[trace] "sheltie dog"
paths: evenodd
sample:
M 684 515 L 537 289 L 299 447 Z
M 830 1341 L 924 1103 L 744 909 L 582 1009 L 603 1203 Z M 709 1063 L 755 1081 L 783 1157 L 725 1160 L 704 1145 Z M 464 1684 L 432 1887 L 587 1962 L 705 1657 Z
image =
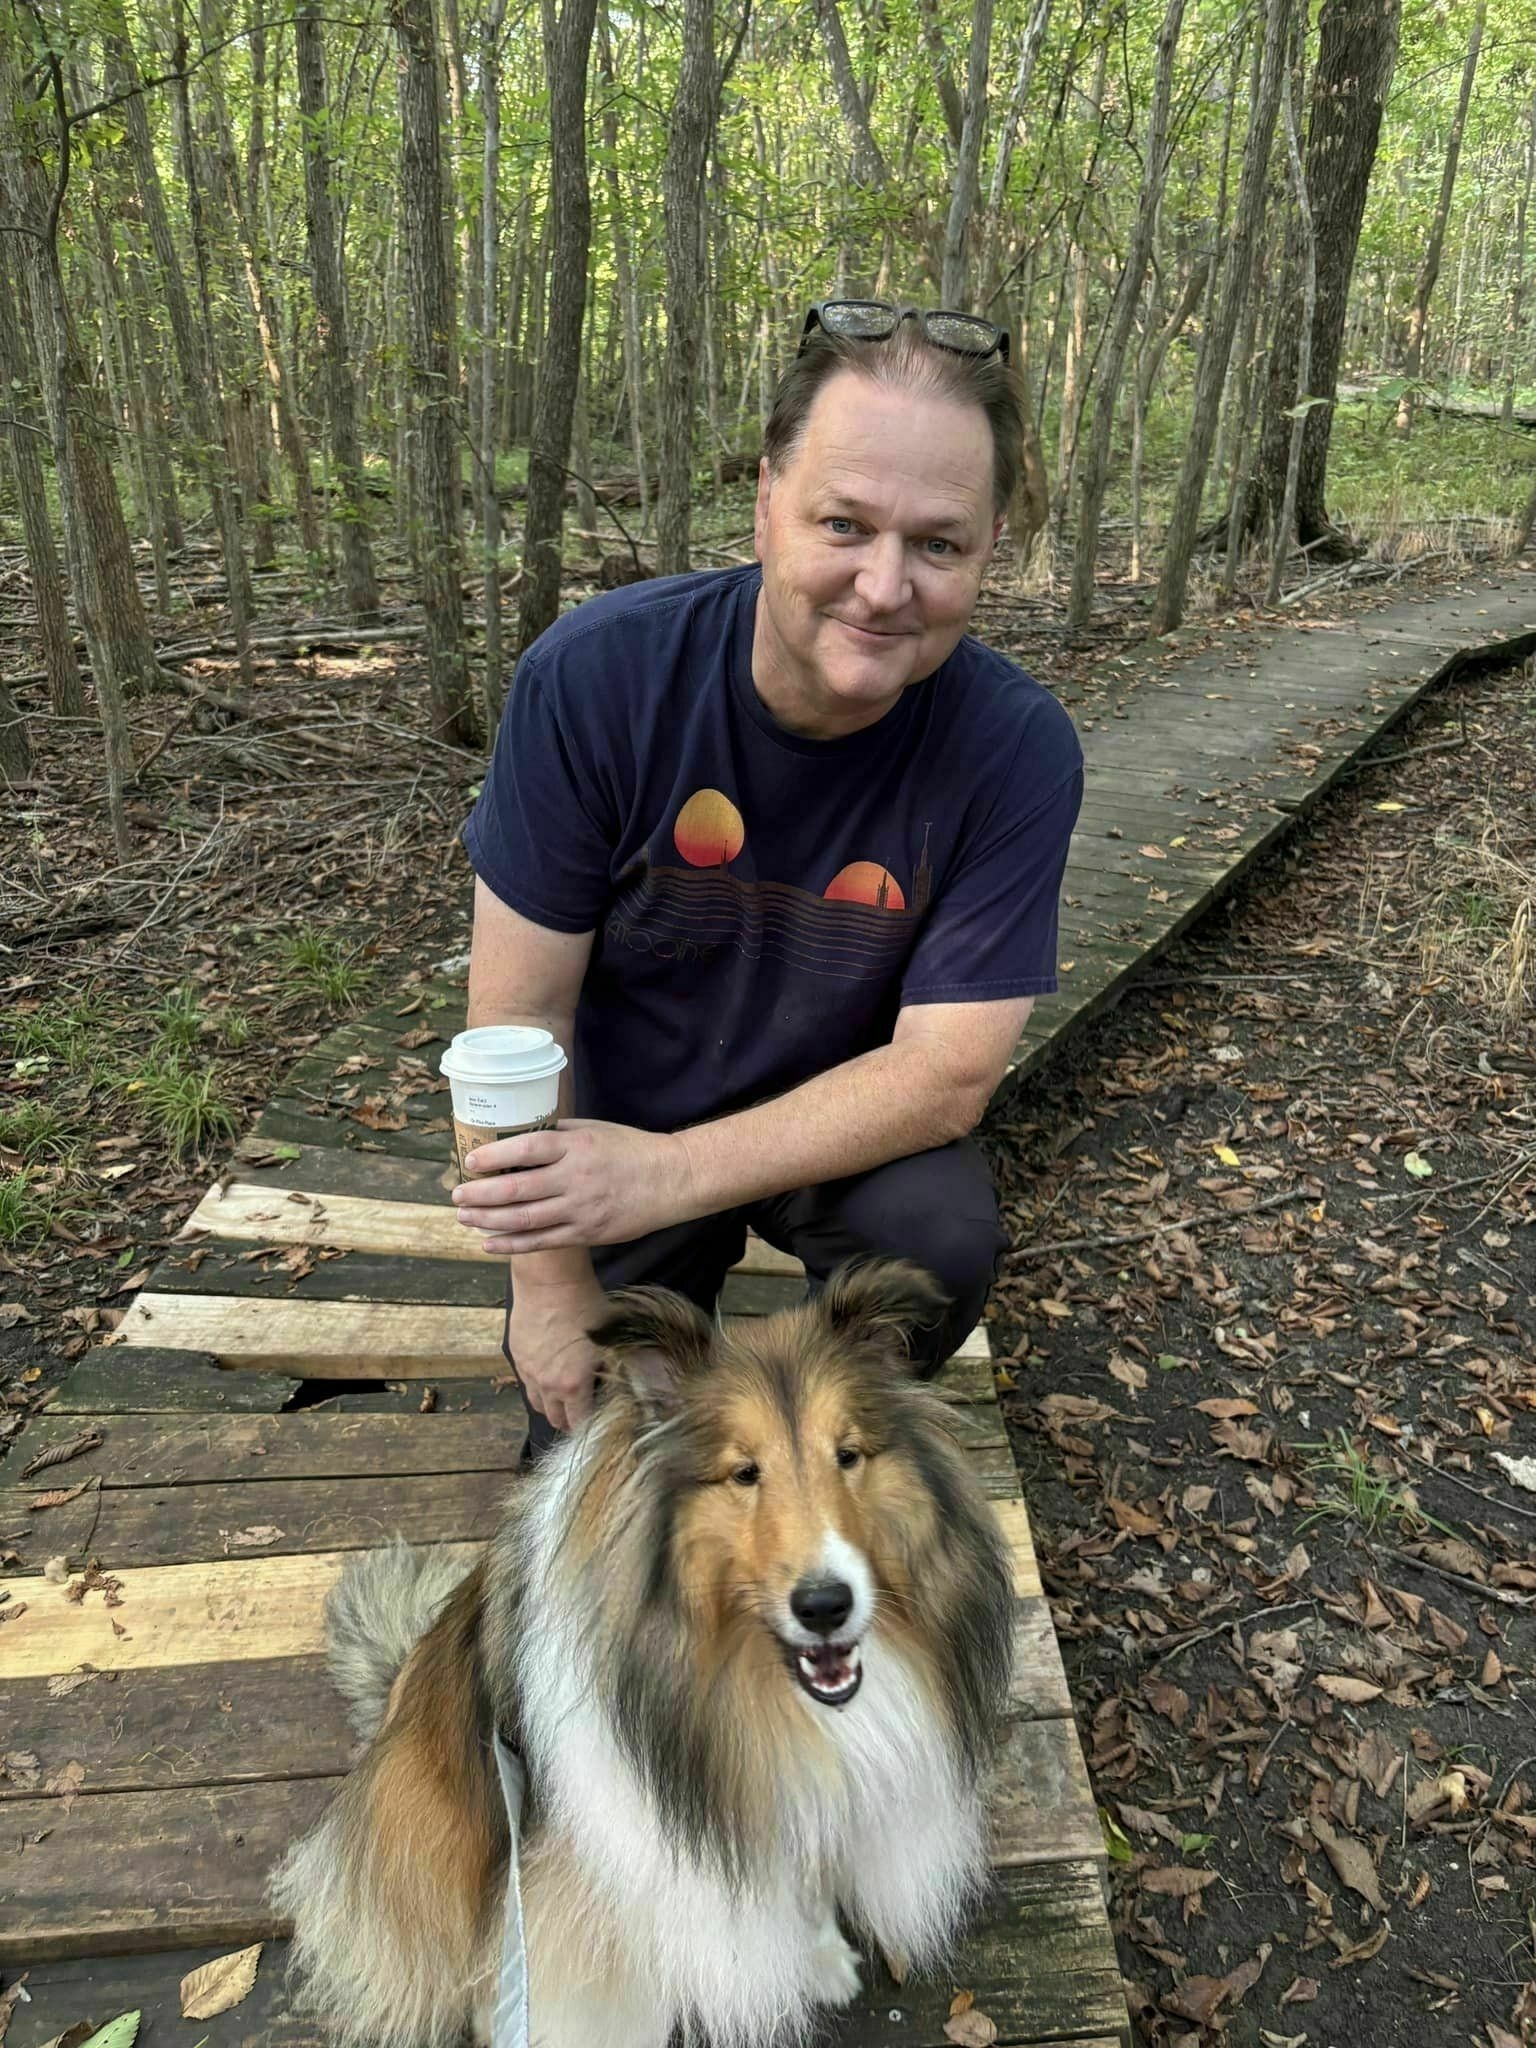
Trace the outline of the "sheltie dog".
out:
M 519 1839 L 533 2048 L 663 2048 L 671 2038 L 742 2048 L 802 2040 L 822 2009 L 859 1996 L 858 1959 L 839 1926 L 918 1966 L 941 1957 L 987 1877 L 984 1775 L 1008 1692 L 1011 1582 L 995 1519 L 952 1436 L 943 1402 L 910 1374 L 906 1340 L 944 1301 L 917 1267 L 886 1261 L 841 1269 L 816 1300 L 768 1318 L 716 1325 L 685 1299 L 655 1288 L 622 1291 L 593 1337 L 606 1361 L 596 1414 L 515 1486 L 499 1530 L 474 1568 L 398 1544 L 349 1566 L 327 1604 L 332 1669 L 366 1748 L 325 1816 L 274 1873 L 273 1900 L 291 1918 L 302 2001 L 344 2041 L 376 2048 L 443 2048 L 488 2037 L 497 1978 L 509 1839 L 492 1744 L 498 1729 L 526 1766 L 528 1790 Z

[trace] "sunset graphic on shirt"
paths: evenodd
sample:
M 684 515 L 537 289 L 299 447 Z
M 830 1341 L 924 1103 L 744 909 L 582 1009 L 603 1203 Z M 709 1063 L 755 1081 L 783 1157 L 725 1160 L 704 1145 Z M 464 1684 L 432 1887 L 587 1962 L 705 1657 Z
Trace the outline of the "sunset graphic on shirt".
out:
M 673 835 L 676 849 L 692 867 L 713 867 L 722 865 L 737 857 L 745 842 L 745 825 L 740 813 L 728 797 L 715 788 L 703 788 L 690 797 L 679 813 Z
M 838 867 L 827 882 L 805 887 L 735 874 L 730 866 L 747 848 L 747 825 L 734 800 L 716 787 L 702 787 L 687 798 L 662 844 L 686 865 L 674 865 L 648 848 L 626 869 L 604 928 L 606 941 L 680 965 L 709 959 L 724 946 L 750 959 L 777 958 L 808 972 L 840 979 L 859 979 L 891 973 L 906 955 L 933 891 L 927 832 L 911 875 L 910 896 L 890 869 L 875 860 L 855 860 Z

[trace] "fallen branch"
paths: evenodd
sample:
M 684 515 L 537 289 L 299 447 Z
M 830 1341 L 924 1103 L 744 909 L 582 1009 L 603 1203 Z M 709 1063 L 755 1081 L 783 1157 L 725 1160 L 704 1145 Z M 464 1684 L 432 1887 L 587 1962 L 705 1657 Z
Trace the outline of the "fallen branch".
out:
M 1108 1248 L 1135 1243 L 1177 1231 L 1183 1231 L 1213 1223 L 1239 1224 L 1247 1217 L 1294 1202 L 1311 1202 L 1314 1198 L 1294 1188 L 1261 1199 L 1241 1210 L 1210 1210 L 1129 1231 L 1060 1241 L 1051 1244 L 1018 1250 L 1007 1255 L 1009 1262 L 1030 1262 L 1070 1252 Z
M 1529 1610 L 1536 1603 L 1536 1597 L 1518 1594 L 1471 1579 L 1393 1545 L 1384 1545 L 1386 1552 L 1401 1562 L 1426 1573 L 1432 1574 L 1469 1592 L 1503 1605 Z

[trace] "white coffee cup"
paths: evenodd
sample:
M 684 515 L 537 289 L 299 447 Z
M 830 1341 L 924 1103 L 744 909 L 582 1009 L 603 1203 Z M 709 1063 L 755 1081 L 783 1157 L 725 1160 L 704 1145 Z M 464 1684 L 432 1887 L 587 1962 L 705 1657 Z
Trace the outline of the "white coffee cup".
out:
M 560 1074 L 567 1065 L 566 1054 L 546 1029 L 508 1025 L 478 1027 L 457 1034 L 441 1058 L 440 1071 L 451 1087 L 457 1165 L 461 1178 L 469 1178 L 464 1162 L 474 1149 L 501 1138 L 553 1125 L 557 1115 Z

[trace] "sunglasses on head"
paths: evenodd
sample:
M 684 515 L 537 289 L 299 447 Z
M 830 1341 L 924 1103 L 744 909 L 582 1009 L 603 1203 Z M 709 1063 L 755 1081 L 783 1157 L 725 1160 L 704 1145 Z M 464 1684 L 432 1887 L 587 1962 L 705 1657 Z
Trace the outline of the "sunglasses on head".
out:
M 1010 360 L 1008 331 L 974 315 L 942 309 L 924 310 L 877 300 L 834 299 L 814 303 L 807 312 L 797 353 L 803 353 L 816 329 L 848 339 L 877 342 L 890 338 L 906 318 L 917 321 L 926 340 L 934 347 L 982 361 L 996 352 L 1005 364 Z

